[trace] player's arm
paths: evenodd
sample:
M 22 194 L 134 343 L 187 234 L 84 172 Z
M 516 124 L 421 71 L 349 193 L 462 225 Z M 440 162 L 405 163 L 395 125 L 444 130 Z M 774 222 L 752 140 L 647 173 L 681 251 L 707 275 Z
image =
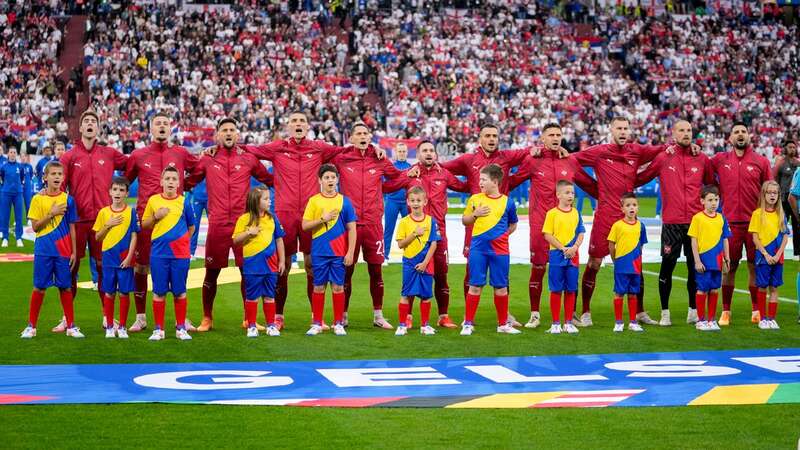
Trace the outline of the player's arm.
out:
M 521 164 L 518 169 L 516 173 L 510 175 L 509 181 L 510 191 L 516 188 L 530 178 L 531 170 L 531 164 L 529 159 L 525 159 Z
M 425 233 L 423 232 L 418 234 L 417 229 L 413 229 L 410 233 L 406 234 L 401 234 L 405 230 L 398 230 L 398 236 L 396 240 L 399 248 L 402 250 L 409 246 L 413 241 L 417 239 Z
M 302 222 L 301 227 L 304 231 L 311 231 L 321 226 L 325 225 L 336 218 L 337 211 L 333 210 L 326 212 L 323 210 L 320 218 L 316 219 L 308 219 L 304 217 Z
M 697 238 L 691 235 L 691 244 L 692 252 L 695 262 L 695 268 L 697 272 L 701 273 L 705 273 L 705 267 L 702 262 L 700 258 L 698 245 Z M 727 259 L 728 250 L 727 239 L 725 239 L 724 244 L 724 250 L 725 256 Z
M 669 146 L 662 144 L 660 145 L 642 145 L 638 146 L 639 154 L 639 163 L 642 164 L 653 161 L 657 156 L 665 151 Z
M 408 188 L 411 183 L 412 179 L 408 177 L 399 177 L 394 179 L 385 179 L 382 183 L 382 192 L 385 194 L 394 192 L 398 190 Z
M 515 222 L 508 225 L 508 235 L 510 235 L 514 233 L 516 231 L 517 227 L 517 223 Z
M 58 216 L 62 216 L 66 214 L 68 206 L 66 203 L 54 203 L 46 214 L 41 215 L 41 209 L 39 206 L 39 202 L 32 202 L 31 209 L 28 215 L 28 219 L 31 220 L 33 230 L 37 233 L 47 226 L 49 222 Z
M 462 154 L 462 155 L 454 159 L 445 162 L 439 163 L 443 168 L 447 170 L 451 173 L 455 175 L 468 176 L 467 164 L 468 166 L 468 159 L 472 159 L 470 154 Z
M 636 187 L 642 186 L 646 184 L 652 180 L 659 175 L 661 168 L 663 159 L 662 154 L 658 156 L 651 162 L 647 168 L 637 174 L 635 184 Z
M 614 241 L 608 241 L 609 253 L 610 256 L 613 262 L 616 260 L 616 245 Z
M 70 229 L 71 250 L 70 261 L 70 269 L 73 270 L 76 262 L 77 249 L 77 245 L 76 232 L 74 223 L 70 223 L 69 227 Z
M 505 157 L 506 162 L 509 169 L 513 167 L 521 165 L 532 153 L 531 148 L 523 148 L 525 149 L 505 150 L 502 153 Z
M 248 226 L 243 229 L 237 226 L 237 228 L 234 232 L 232 239 L 234 246 L 240 246 L 244 245 L 247 241 L 259 234 L 259 226 Z
M 723 240 L 723 272 L 727 272 L 726 273 L 730 271 L 730 266 L 729 245 L 729 241 L 726 237 Z
M 356 241 L 356 223 L 357 222 L 353 221 L 346 224 L 348 239 L 348 247 L 347 252 L 345 256 L 344 261 L 345 266 L 351 266 L 353 263 Z
M 466 183 L 460 180 L 454 175 L 450 171 L 445 170 L 446 175 L 447 179 L 447 187 L 452 190 L 458 192 L 466 193 L 470 192 L 469 185 Z
M 581 167 L 582 166 L 590 167 L 594 168 L 602 153 L 607 147 L 607 144 L 601 144 L 592 146 L 574 153 L 571 157 L 575 159 Z
M 560 243 L 556 237 L 552 234 L 544 232 L 543 231 L 543 236 L 545 241 L 551 246 L 557 249 L 562 251 L 566 250 L 566 247 Z
M 327 163 L 334 159 L 337 156 L 343 153 L 347 148 L 347 146 L 338 146 L 319 140 L 314 142 L 314 147 L 322 151 L 322 155 L 323 163 Z
M 204 160 L 211 157 L 206 155 L 202 157 L 191 171 L 189 176 L 186 177 L 184 181 L 184 190 L 190 190 L 200 183 L 205 178 L 206 172 L 206 167 L 207 161 Z
M 249 153 L 253 155 L 260 160 L 264 160 L 273 161 L 275 154 L 285 149 L 286 145 L 286 140 L 277 140 L 261 145 L 246 145 L 242 147 Z
M 155 210 L 151 202 L 149 200 L 143 214 L 141 226 L 147 229 L 152 228 L 155 224 L 169 213 L 169 209 L 162 207 L 157 210 Z
M 276 239 L 276 243 L 278 258 L 278 271 L 279 275 L 283 275 L 285 270 L 286 270 L 285 265 L 285 247 L 282 236 Z
M 251 175 L 259 181 L 263 183 L 268 186 L 273 186 L 274 182 L 274 176 L 268 172 L 264 165 L 257 161 L 256 161 L 252 166 Z
M 789 234 L 787 233 L 783 233 L 783 235 L 780 248 L 778 250 L 774 256 L 776 263 L 779 261 L 785 250 L 785 248 L 788 243 L 789 238 Z
M 126 170 L 129 157 L 120 151 L 114 150 L 113 151 L 114 169 L 117 170 L 122 171 Z
M 421 262 L 415 266 L 415 269 L 420 272 L 424 272 L 433 257 L 437 247 L 437 242 L 433 241 L 430 245 L 425 257 L 422 262 Z

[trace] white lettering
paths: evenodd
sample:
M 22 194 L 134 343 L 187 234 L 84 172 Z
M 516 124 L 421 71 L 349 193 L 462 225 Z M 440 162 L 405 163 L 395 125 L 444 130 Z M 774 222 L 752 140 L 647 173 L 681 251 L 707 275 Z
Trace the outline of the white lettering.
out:
M 408 367 L 404 368 L 364 368 L 342 369 L 317 369 L 317 371 L 338 387 L 379 387 L 425 385 L 439 385 L 460 384 L 458 380 L 449 379 L 443 374 L 430 367 Z
M 150 374 L 137 377 L 133 380 L 136 384 L 146 387 L 182 390 L 210 390 L 233 389 L 249 389 L 282 386 L 293 384 L 293 378 L 284 376 L 277 376 L 265 377 L 270 371 L 219 370 L 208 370 L 206 371 L 184 371 Z M 181 382 L 180 379 L 192 376 L 211 376 L 212 384 L 190 383 Z
M 632 372 L 626 377 L 657 378 L 688 377 L 706 377 L 732 375 L 740 373 L 740 370 L 733 368 L 721 366 L 703 366 L 707 361 L 697 360 L 647 360 L 645 361 L 632 361 L 608 363 L 604 366 L 610 370 L 628 371 Z
M 795 355 L 793 356 L 758 357 L 751 357 L 731 358 L 733 359 L 751 365 L 779 373 L 800 373 L 800 355 Z
M 580 381 L 603 381 L 608 379 L 604 376 L 600 375 L 570 375 L 548 376 L 526 376 L 501 365 L 486 365 L 484 366 L 465 366 L 465 369 L 469 370 L 496 383 L 516 383 L 539 382 L 557 382 Z

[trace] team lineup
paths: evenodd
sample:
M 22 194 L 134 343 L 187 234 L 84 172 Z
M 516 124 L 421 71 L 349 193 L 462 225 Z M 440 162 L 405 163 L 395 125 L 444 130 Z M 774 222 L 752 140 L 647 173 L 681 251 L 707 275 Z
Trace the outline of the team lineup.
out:
M 153 341 L 165 339 L 165 302 L 170 292 L 174 302 L 176 339 L 191 340 L 190 333 L 214 330 L 213 308 L 220 271 L 228 265 L 231 251 L 240 270 L 245 336 L 281 335 L 292 256 L 302 251 L 312 320 L 307 336 L 329 331 L 346 336 L 353 274 L 360 256 L 367 265 L 374 326 L 404 336 L 412 326 L 413 300 L 419 298 L 420 334 L 433 336 L 439 328 L 460 328 L 447 312 L 450 303 L 446 224 L 448 189 L 470 194 L 463 215 L 467 268 L 463 286 L 465 309 L 460 335 L 476 333 L 475 317 L 484 286 L 493 288 L 497 333 L 519 334 L 522 326 L 509 311 L 509 239 L 518 226 L 517 207 L 508 196 L 510 190 L 529 180 L 530 268 L 529 287 L 530 317 L 523 327 L 533 329 L 543 325 L 540 307 L 545 273 L 550 291 L 551 334 L 577 334 L 580 327 L 592 326 L 591 305 L 597 274 L 606 255 L 613 259 L 613 296 L 614 332 L 624 332 L 623 305 L 627 296 L 627 330 L 640 333 L 645 325 L 672 325 L 669 307 L 673 272 L 683 250 L 688 269 L 686 322 L 705 332 L 730 325 L 735 275 L 742 257 L 746 255 L 753 322 L 761 329 L 777 329 L 778 287 L 783 284 L 783 256 L 790 234 L 786 219 L 797 217 L 795 196 L 800 196 L 800 183 L 793 182 L 787 205 L 766 158 L 753 151 L 747 127 L 736 123 L 729 132 L 730 149 L 708 158 L 692 140 L 692 125 L 683 119 L 673 124 L 671 144 L 645 146 L 632 142 L 630 122 L 623 117 L 610 120 L 611 142 L 570 154 L 562 148 L 562 127 L 554 123 L 542 127 L 541 144 L 527 149 L 499 150 L 498 128 L 492 124 L 481 125 L 477 151 L 440 163 L 434 143 L 423 139 L 416 145 L 418 164 L 395 167 L 372 142 L 372 131 L 362 122 L 352 126 L 349 146 L 340 147 L 307 138 L 309 123 L 305 112 L 294 112 L 285 119 L 288 138 L 261 145 L 240 145 L 237 121 L 225 117 L 215 124 L 216 146 L 199 155 L 169 143 L 173 118 L 160 112 L 150 119 L 151 143 L 127 155 L 98 143 L 99 117 L 89 110 L 80 117 L 80 138 L 69 151 L 56 149 L 57 158 L 45 160 L 40 169 L 44 187 L 29 200 L 28 217 L 36 234 L 29 319 L 21 338 L 35 338 L 39 313 L 47 287 L 57 287 L 65 316 L 51 331 L 84 338 L 72 312 L 79 268 L 87 247 L 96 264 L 106 338 L 123 338 L 147 328 L 146 304 L 149 273 L 152 277 Z M 647 239 L 634 189 L 658 177 L 663 196 L 662 261 L 659 276 L 660 320 L 653 320 L 645 310 L 641 250 Z M 183 194 L 204 183 L 208 197 L 208 225 L 202 293 L 203 319 L 196 328 L 187 317 L 187 280 L 198 224 L 191 200 Z M 396 328 L 385 318 L 382 268 L 392 238 L 402 251 L 402 282 Z M 384 230 L 384 193 L 402 192 L 406 208 L 394 232 Z M 575 205 L 576 188 L 582 189 L 598 201 L 589 237 Z M 331 291 L 334 321 L 329 327 L 323 319 L 327 286 Z M 140 183 L 135 209 L 126 203 L 132 181 Z M 578 251 L 588 241 L 589 258 L 580 277 Z M 260 300 L 266 325 L 256 323 Z M 135 318 L 128 327 L 132 293 Z M 434 299 L 439 317 L 430 318 Z M 14 212 L 21 230 L 21 207 Z M 251 177 L 264 184 L 251 189 Z M 719 291 L 723 310 L 717 318 Z M 272 162 L 271 174 L 260 161 Z

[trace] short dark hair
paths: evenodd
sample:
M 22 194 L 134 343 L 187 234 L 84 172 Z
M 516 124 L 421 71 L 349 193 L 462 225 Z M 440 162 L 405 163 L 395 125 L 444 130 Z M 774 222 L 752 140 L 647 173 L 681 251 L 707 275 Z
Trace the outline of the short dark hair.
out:
M 417 185 L 412 187 L 407 191 L 407 197 L 408 197 L 413 194 L 416 195 L 422 195 L 426 197 L 427 197 L 427 193 L 426 192 L 421 186 Z
M 169 119 L 170 121 L 172 120 L 172 116 L 165 111 L 163 110 L 158 110 L 150 119 L 151 123 L 155 118 L 159 117 L 163 117 Z
M 706 185 L 702 187 L 700 194 L 700 199 L 704 199 L 707 195 L 712 194 L 719 196 L 719 190 L 717 186 L 713 185 Z
M 487 175 L 493 182 L 500 184 L 503 178 L 503 172 L 500 166 L 496 164 L 489 164 L 481 169 L 479 173 Z
M 324 174 L 328 172 L 333 172 L 337 177 L 339 176 L 339 172 L 336 166 L 332 164 L 323 164 L 318 171 L 318 178 L 320 178 L 321 179 Z
M 746 131 L 748 129 L 747 125 L 744 121 L 738 120 L 736 121 L 734 121 L 730 129 L 730 133 L 732 133 L 734 128 L 738 126 L 744 127 Z
M 176 167 L 172 166 L 168 166 L 163 169 L 161 175 L 163 179 L 163 177 L 164 175 L 169 172 L 173 172 L 177 174 L 179 174 L 179 172 Z
M 56 160 L 52 160 L 45 165 L 44 172 L 45 175 L 49 174 L 50 169 L 55 168 L 62 168 L 63 171 L 63 164 Z
M 480 132 L 481 132 L 485 129 L 489 128 L 493 128 L 499 131 L 499 128 L 495 123 L 491 122 L 485 122 L 480 125 L 479 133 Z
M 638 201 L 637 196 L 632 192 L 626 192 L 621 196 L 620 201 L 621 204 L 624 204 L 625 200 L 630 199 L 634 199 Z
M 94 117 L 99 123 L 99 116 L 94 110 L 88 109 L 82 113 L 79 120 L 79 124 L 81 124 L 85 117 L 90 117 L 88 116 Z
M 423 139 L 419 141 L 416 147 L 418 149 L 424 144 L 431 144 L 435 149 L 435 144 L 429 139 Z
M 622 121 L 627 123 L 630 124 L 630 120 L 625 117 L 621 116 L 614 116 L 610 121 L 609 123 L 612 124 L 615 122 Z
M 561 188 L 562 187 L 570 186 L 574 186 L 574 185 L 571 181 L 564 179 L 562 179 L 558 181 L 556 186 L 557 190 Z
M 293 115 L 298 115 L 296 114 L 303 115 L 308 121 L 308 116 L 306 112 L 298 109 L 299 110 L 294 110 L 292 111 L 286 116 L 287 118 Z
M 220 131 L 218 130 L 224 125 L 228 123 L 230 123 L 234 125 L 234 126 L 238 128 L 238 124 L 236 120 L 230 117 L 226 117 L 221 119 L 217 122 L 216 129 L 216 131 Z
M 112 178 L 112 180 L 111 185 L 124 186 L 127 192 L 128 189 L 129 190 L 130 183 L 128 179 L 124 177 L 120 176 L 116 176 Z
M 555 128 L 561 130 L 561 126 L 557 123 L 554 122 L 544 125 L 541 132 L 543 135 L 548 129 Z
M 793 140 L 795 139 L 788 138 L 783 142 L 782 146 L 785 147 L 791 144 L 797 145 L 797 141 Z
M 351 133 L 353 133 L 357 127 L 364 127 L 369 132 L 373 131 L 371 129 L 366 123 L 359 121 L 360 122 L 355 122 L 351 127 Z

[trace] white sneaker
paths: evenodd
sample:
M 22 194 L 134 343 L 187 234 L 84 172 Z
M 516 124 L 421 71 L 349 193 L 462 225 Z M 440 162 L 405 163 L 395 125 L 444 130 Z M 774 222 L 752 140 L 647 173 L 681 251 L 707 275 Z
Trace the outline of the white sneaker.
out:
M 280 335 L 280 330 L 274 325 L 269 325 L 266 330 L 266 334 L 271 337 L 281 336 Z
M 322 327 L 319 325 L 313 324 L 306 333 L 306 335 L 310 336 L 314 336 L 322 333 L 323 331 Z
M 436 330 L 432 327 L 428 325 L 429 326 L 424 326 L 420 327 L 420 334 L 423 335 L 434 335 L 436 334 Z
M 118 338 L 123 339 L 128 339 L 129 337 L 127 331 L 124 327 L 121 327 L 116 330 L 117 336 Z
M 614 324 L 613 332 L 619 333 L 624 331 L 624 323 L 620 322 Z
M 630 322 L 628 325 L 628 330 L 630 331 L 639 332 L 643 332 L 644 330 L 639 323 L 635 322 Z
M 335 324 L 333 328 L 334 334 L 337 336 L 346 336 L 347 334 L 345 328 L 343 324 Z
M 146 314 L 137 314 L 135 322 L 130 326 L 129 331 L 132 332 L 139 332 L 147 328 Z
M 699 320 L 698 313 L 697 315 L 697 310 L 692 308 L 689 308 L 688 310 L 686 322 L 688 324 L 696 324 Z
M 7 239 L 3 239 L 2 244 L 0 244 L 0 247 L 7 248 L 8 246 L 8 241 Z
M 255 338 L 259 336 L 258 330 L 257 327 L 253 326 L 251 328 L 250 326 L 247 330 L 246 336 L 249 338 Z
M 641 324 L 652 325 L 658 325 L 658 322 L 654 320 L 649 316 L 647 312 L 641 312 L 636 314 L 636 321 Z
M 188 318 L 186 318 L 184 324 L 186 331 L 193 332 L 197 331 L 196 327 L 193 324 Z
M 149 338 L 150 341 L 157 341 L 164 340 L 165 338 L 165 334 L 163 330 L 159 329 L 155 329 Z
M 571 323 L 566 323 L 563 327 L 563 331 L 564 331 L 569 334 L 575 334 L 579 333 L 579 331 L 577 327 L 576 327 Z
M 376 327 L 390 330 L 395 328 L 382 316 L 376 316 L 378 317 L 374 317 L 373 325 Z
M 107 329 L 108 327 L 107 321 L 105 317 L 103 317 L 102 322 L 102 327 L 103 329 Z M 117 329 L 119 325 L 118 321 L 115 318 L 113 321 L 113 329 Z
M 105 338 L 115 338 L 115 330 L 112 326 L 112 328 L 106 328 L 105 334 Z
M 505 324 L 506 325 L 499 326 L 497 327 L 497 331 L 498 333 L 507 334 L 519 334 L 522 332 L 513 327 L 511 322 L 510 321 Z
M 23 339 L 30 339 L 36 336 L 36 328 L 34 328 L 30 326 L 27 326 L 22 332 L 20 336 Z
M 399 326 L 398 326 L 395 331 L 395 336 L 405 336 L 407 333 L 407 327 L 403 325 Z
M 540 312 L 536 311 L 532 311 L 531 314 L 529 321 L 525 324 L 525 328 L 536 328 L 540 326 Z
M 762 319 L 758 324 L 758 328 L 762 330 L 766 330 L 771 329 L 769 321 L 766 319 Z
M 660 320 L 658 324 L 661 326 L 671 326 L 671 322 L 670 311 L 668 310 L 662 310 L 661 312 L 661 316 Z
M 553 323 L 551 326 L 546 332 L 546 333 L 553 334 L 561 334 L 562 330 L 562 328 L 560 324 Z
M 583 313 L 580 317 L 580 320 L 576 325 L 580 327 L 589 327 L 593 326 L 593 324 L 590 312 L 585 312 L 587 313 Z
M 777 323 L 774 319 L 770 319 L 769 321 L 770 329 L 772 329 L 776 330 L 780 329 L 779 325 Z
M 474 326 L 470 324 L 463 324 L 462 327 L 460 334 L 462 336 L 469 336 L 473 334 L 474 330 Z
M 77 338 L 83 338 L 85 337 L 83 333 L 81 333 L 80 328 L 74 326 L 70 328 L 67 328 L 65 332 L 68 337 Z
M 23 248 L 24 246 L 23 241 L 21 239 L 17 239 L 16 242 L 16 246 L 19 248 Z
M 192 340 L 192 336 L 188 333 L 186 329 L 177 329 L 175 334 L 177 339 L 182 340 Z
M 54 327 L 53 327 L 51 331 L 55 333 L 62 333 L 66 331 L 67 325 L 65 317 L 62 317 L 59 323 Z
M 696 330 L 703 331 L 708 331 L 708 322 L 699 320 L 695 323 L 695 326 Z
M 512 314 L 508 313 L 507 316 L 507 323 L 513 327 L 521 327 L 522 325 L 521 323 L 516 320 L 516 319 Z
M 717 321 L 713 320 L 707 323 L 708 330 L 711 331 L 719 331 L 721 330 L 719 325 L 718 325 Z

